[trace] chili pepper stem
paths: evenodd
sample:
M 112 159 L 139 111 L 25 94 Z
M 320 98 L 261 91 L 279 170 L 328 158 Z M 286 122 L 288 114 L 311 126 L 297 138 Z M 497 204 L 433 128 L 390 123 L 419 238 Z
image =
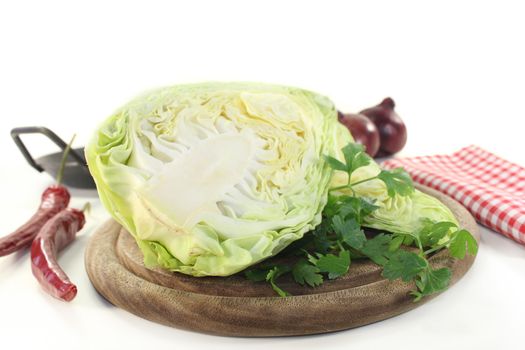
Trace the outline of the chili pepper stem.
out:
M 87 214 L 90 213 L 91 209 L 91 204 L 90 202 L 86 202 L 82 208 L 81 209 L 82 212 Z
M 57 175 L 57 184 L 60 185 L 62 181 L 65 168 L 66 161 L 68 157 L 68 155 L 72 147 L 72 145 L 76 136 L 76 134 L 74 134 L 64 150 L 61 161 L 59 169 Z

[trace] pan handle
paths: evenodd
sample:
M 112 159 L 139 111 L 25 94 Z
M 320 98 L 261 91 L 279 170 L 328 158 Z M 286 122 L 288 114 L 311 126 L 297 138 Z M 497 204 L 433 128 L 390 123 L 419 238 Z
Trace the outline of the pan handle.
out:
M 25 145 L 21 140 L 20 135 L 27 134 L 33 134 L 37 133 L 45 135 L 59 147 L 64 151 L 67 147 L 67 143 L 65 142 L 51 130 L 45 127 L 19 127 L 11 130 L 11 136 L 13 140 L 28 163 L 35 169 L 40 172 L 45 170 L 36 162 L 31 154 Z M 75 160 L 80 166 L 86 167 L 86 163 L 80 154 L 71 148 L 69 153 Z

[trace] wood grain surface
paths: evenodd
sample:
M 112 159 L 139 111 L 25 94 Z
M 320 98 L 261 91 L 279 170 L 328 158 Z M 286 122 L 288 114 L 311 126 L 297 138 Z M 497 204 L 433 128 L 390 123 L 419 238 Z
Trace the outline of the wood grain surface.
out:
M 85 266 L 91 281 L 100 294 L 113 304 L 143 318 L 169 326 L 212 334 L 234 336 L 282 336 L 324 333 L 357 327 L 398 315 L 421 305 L 436 295 L 415 303 L 409 293 L 416 286 L 399 281 L 389 281 L 380 276 L 380 267 L 369 261 L 353 261 L 349 273 L 344 277 L 326 282 L 318 288 L 303 287 L 288 279 L 279 280 L 279 285 L 294 295 L 281 299 L 265 282 L 250 282 L 241 275 L 226 277 L 193 277 L 160 269 L 146 269 L 142 262 L 142 255 L 133 238 L 116 221 L 110 220 L 98 229 L 89 241 L 85 256 Z M 449 267 L 452 271 L 451 284 L 455 284 L 467 271 L 476 257 L 468 256 L 462 261 L 450 257 L 445 249 L 431 257 L 430 261 L 434 268 Z M 467 229 L 479 240 L 479 234 L 476 222 L 466 209 L 452 199 L 434 190 L 418 187 L 422 190 L 438 198 L 454 212 L 461 226 Z

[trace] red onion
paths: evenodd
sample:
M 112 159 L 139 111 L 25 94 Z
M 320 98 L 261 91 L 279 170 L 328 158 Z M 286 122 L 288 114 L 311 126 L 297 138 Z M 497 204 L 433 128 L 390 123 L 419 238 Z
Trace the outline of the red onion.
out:
M 387 97 L 378 105 L 359 112 L 369 118 L 377 127 L 379 131 L 380 141 L 380 147 L 377 156 L 383 156 L 390 155 L 400 151 L 405 146 L 407 139 L 407 132 L 405 124 L 399 116 L 394 110 L 395 104 L 393 100 Z
M 380 146 L 380 136 L 377 127 L 365 116 L 361 114 L 344 114 L 339 112 L 338 117 L 340 122 L 347 127 L 356 142 L 362 144 L 365 148 L 366 152 L 373 158 L 376 154 Z

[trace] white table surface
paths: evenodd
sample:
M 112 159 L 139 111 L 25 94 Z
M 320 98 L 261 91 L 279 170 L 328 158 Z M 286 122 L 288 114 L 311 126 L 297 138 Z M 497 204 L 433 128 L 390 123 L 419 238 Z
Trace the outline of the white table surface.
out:
M 77 5 L 69 1 L 1 2 L 0 6 L 0 145 L 2 157 L 0 180 L 1 202 L 0 235 L 8 234 L 34 213 L 42 191 L 53 179 L 28 167 L 9 137 L 9 129 L 19 126 L 46 125 L 65 138 L 77 132 L 77 146 L 86 143 L 97 124 L 128 99 L 145 90 L 164 85 L 212 80 L 261 81 L 300 86 L 329 95 L 341 110 L 356 111 L 379 102 L 384 97 L 393 96 L 408 127 L 409 141 L 401 156 L 450 152 L 474 143 L 524 166 L 525 24 L 519 2 L 439 2 L 427 6 L 418 1 L 367 2 L 358 6 L 332 1 L 267 1 L 203 1 L 181 2 L 157 1 L 87 2 Z M 27 250 L 0 259 L 0 329 L 2 349 L 17 347 L 47 349 L 175 349 L 192 348 L 237 349 L 325 348 L 330 349 L 439 349 L 448 348 L 505 349 L 522 344 L 525 315 L 525 248 L 481 226 L 481 244 L 476 263 L 459 283 L 434 300 L 401 316 L 352 330 L 317 336 L 265 339 L 217 337 L 173 329 L 144 320 L 111 305 L 94 291 L 84 269 L 83 254 L 92 232 L 109 217 L 100 204 L 94 192 L 73 190 L 72 206 L 80 207 L 89 200 L 94 208 L 77 240 L 60 255 L 60 264 L 80 289 L 73 303 L 60 302 L 43 293 L 31 274 Z M 44 137 L 29 136 L 25 139 L 36 156 L 56 150 Z

